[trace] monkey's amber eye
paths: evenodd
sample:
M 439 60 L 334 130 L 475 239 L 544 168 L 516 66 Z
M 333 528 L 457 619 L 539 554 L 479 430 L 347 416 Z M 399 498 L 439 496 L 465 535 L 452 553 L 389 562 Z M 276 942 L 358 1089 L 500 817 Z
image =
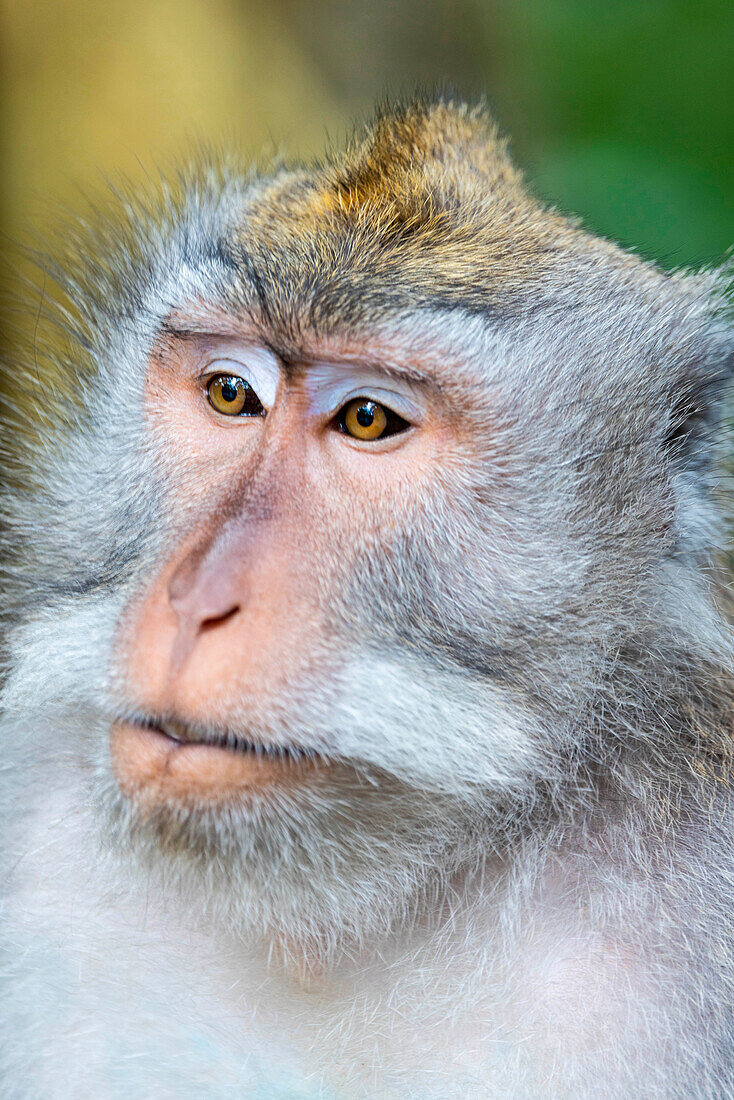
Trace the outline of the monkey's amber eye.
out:
M 264 415 L 265 410 L 257 395 L 250 385 L 242 378 L 236 375 L 218 374 L 211 378 L 207 384 L 207 395 L 209 403 L 216 412 L 229 416 L 257 416 Z
M 337 423 L 339 430 L 358 440 L 371 441 L 390 436 L 407 429 L 409 425 L 405 420 L 386 407 L 366 398 L 357 398 L 348 403 L 338 414 Z

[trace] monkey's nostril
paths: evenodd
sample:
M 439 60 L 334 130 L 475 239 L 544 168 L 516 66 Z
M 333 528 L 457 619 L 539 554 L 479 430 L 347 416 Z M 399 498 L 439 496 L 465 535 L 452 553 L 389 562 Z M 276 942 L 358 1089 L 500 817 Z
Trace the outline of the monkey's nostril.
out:
M 202 619 L 199 628 L 199 632 L 203 633 L 216 627 L 221 625 L 237 614 L 240 610 L 240 605 L 234 605 L 221 614 L 211 616 Z

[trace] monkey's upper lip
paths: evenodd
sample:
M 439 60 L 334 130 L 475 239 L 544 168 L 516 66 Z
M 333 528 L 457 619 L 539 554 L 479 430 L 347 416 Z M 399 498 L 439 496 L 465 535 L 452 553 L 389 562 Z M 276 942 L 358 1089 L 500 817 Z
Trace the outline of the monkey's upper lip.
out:
M 292 760 L 315 759 L 321 755 L 312 750 L 299 746 L 270 743 L 244 737 L 240 734 L 227 730 L 202 731 L 176 718 L 159 718 L 139 723 L 144 728 L 151 729 L 163 734 L 172 741 L 182 745 L 199 745 L 223 749 L 242 754 L 250 754 L 267 759 L 288 761 Z

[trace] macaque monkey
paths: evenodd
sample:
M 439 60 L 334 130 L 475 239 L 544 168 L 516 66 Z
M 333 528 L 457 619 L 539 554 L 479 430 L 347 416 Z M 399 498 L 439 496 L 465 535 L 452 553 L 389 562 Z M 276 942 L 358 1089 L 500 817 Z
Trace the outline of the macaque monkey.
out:
M 252 1100 L 657 1098 L 695 1100 L 734 1097 L 734 871 L 731 774 L 734 677 L 721 562 L 726 530 L 721 491 L 727 390 L 734 354 L 723 272 L 665 273 L 533 199 L 484 111 L 441 99 L 385 110 L 345 152 L 313 167 L 279 167 L 266 174 L 207 166 L 158 201 L 122 202 L 96 230 L 79 229 L 58 264 L 68 297 L 69 353 L 45 382 L 33 364 L 8 368 L 6 438 L 17 437 L 4 500 L 3 589 L 7 624 L 0 771 L 5 889 L 0 1095 L 6 1100 Z

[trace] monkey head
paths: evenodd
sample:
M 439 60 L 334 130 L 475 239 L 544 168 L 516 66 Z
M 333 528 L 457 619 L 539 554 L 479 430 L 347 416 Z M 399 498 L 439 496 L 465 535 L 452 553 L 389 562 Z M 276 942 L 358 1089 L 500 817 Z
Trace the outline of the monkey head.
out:
M 105 839 L 133 838 L 142 858 L 214 893 L 242 923 L 303 935 L 389 923 L 421 889 L 520 836 L 530 814 L 552 813 L 558 789 L 574 784 L 581 803 L 605 752 L 617 783 L 629 762 L 618 746 L 625 713 L 666 694 L 646 668 L 647 653 L 680 661 L 696 642 L 685 624 L 706 630 L 713 651 L 724 651 L 703 572 L 719 536 L 712 494 L 721 391 L 731 368 L 732 336 L 719 312 L 722 280 L 714 275 L 669 275 L 585 231 L 531 197 L 482 111 L 442 102 L 416 103 L 382 115 L 350 149 L 325 165 L 250 175 L 229 168 L 199 173 L 179 199 L 137 208 L 76 254 L 87 293 L 74 292 L 82 332 L 67 374 L 77 392 L 55 419 L 59 441 L 51 470 L 32 498 L 45 500 L 42 524 L 19 494 L 13 516 L 25 539 L 12 577 L 25 613 L 14 633 L 17 670 L 6 691 L 11 708 L 15 681 L 53 715 L 53 730 L 73 729 L 79 713 L 88 717 L 77 754 L 105 807 Z

